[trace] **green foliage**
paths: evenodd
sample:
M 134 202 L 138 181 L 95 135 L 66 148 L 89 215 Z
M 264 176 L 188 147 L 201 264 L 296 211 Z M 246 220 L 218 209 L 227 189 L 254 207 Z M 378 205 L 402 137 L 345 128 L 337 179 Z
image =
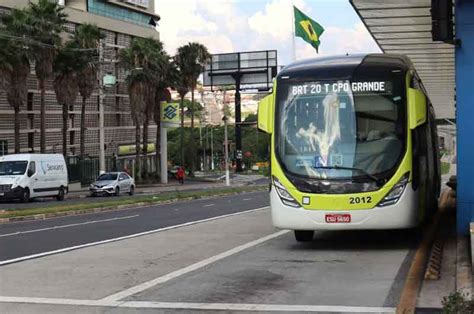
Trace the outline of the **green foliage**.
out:
M 443 313 L 450 314 L 463 314 L 474 313 L 474 300 L 469 300 L 463 295 L 459 291 L 455 291 L 457 292 L 452 293 L 448 296 L 443 298 L 442 302 L 443 308 Z
M 442 175 L 445 174 L 449 173 L 450 167 L 450 163 L 445 162 L 441 162 L 441 173 Z
M 243 158 L 243 162 L 249 167 L 256 162 L 265 161 L 269 161 L 269 134 L 258 131 L 255 127 L 245 126 L 242 129 L 242 145 L 244 154 Z M 185 167 L 188 168 L 191 163 L 191 158 L 195 158 L 196 164 L 202 157 L 205 148 L 206 154 L 210 155 L 211 138 L 210 135 L 210 127 L 202 127 L 202 146 L 198 145 L 196 154 L 192 154 L 189 145 L 185 146 Z M 168 157 L 172 164 L 176 165 L 180 164 L 180 136 L 181 128 L 168 131 Z M 215 165 L 219 165 L 224 159 L 224 126 L 213 126 L 213 143 L 214 161 Z M 235 128 L 231 124 L 228 128 L 228 137 L 230 141 L 234 142 L 235 134 Z M 190 128 L 184 128 L 184 143 L 191 141 L 191 132 Z M 196 143 L 200 144 L 199 134 L 194 134 L 192 140 Z M 230 158 L 234 160 L 234 146 L 232 145 L 229 154 Z M 251 152 L 251 157 L 245 156 L 245 152 Z

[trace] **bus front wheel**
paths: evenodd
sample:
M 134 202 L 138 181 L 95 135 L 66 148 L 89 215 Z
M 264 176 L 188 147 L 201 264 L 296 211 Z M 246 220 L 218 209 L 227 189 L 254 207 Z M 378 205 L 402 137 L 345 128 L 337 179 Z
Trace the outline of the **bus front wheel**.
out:
M 299 242 L 311 242 L 313 239 L 314 235 L 314 231 L 306 230 L 295 230 L 294 232 L 296 241 Z

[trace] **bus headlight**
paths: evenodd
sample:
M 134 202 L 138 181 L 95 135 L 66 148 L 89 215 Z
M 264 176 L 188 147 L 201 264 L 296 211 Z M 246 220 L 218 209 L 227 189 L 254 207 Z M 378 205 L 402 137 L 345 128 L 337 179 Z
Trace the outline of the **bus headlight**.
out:
M 282 202 L 286 205 L 293 207 L 301 207 L 299 203 L 293 198 L 281 182 L 274 176 L 273 175 L 273 180 L 275 188 Z
M 410 173 L 406 173 L 393 187 L 385 197 L 381 200 L 377 206 L 381 207 L 396 204 L 399 199 L 403 193 L 404 190 L 408 182 L 409 174 Z

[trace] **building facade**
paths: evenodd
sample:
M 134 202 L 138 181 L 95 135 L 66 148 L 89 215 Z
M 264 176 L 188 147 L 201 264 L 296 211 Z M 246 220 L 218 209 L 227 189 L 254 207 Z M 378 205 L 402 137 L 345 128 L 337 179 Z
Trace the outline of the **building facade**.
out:
M 155 26 L 160 17 L 155 13 L 154 0 L 58 0 L 60 4 L 65 6 L 65 12 L 68 16 L 67 32 L 73 33 L 76 26 L 86 22 L 97 25 L 105 36 L 103 43 L 103 54 L 102 73 L 115 75 L 118 83 L 112 87 L 104 87 L 104 113 L 106 156 L 115 155 L 119 146 L 135 144 L 135 128 L 132 121 L 126 84 L 124 82 L 126 74 L 118 65 L 117 58 L 119 49 L 129 45 L 133 37 L 147 37 L 160 38 Z M 40 136 L 40 93 L 32 63 L 31 72 L 28 81 L 28 95 L 27 100 L 20 112 L 21 118 L 21 135 L 20 139 L 22 152 L 39 152 Z M 47 90 L 45 98 L 46 108 L 46 152 L 62 152 L 62 122 L 61 107 L 57 104 L 51 78 L 46 85 Z M 99 148 L 99 91 L 97 87 L 92 96 L 87 100 L 86 111 L 86 154 L 92 157 L 98 156 Z M 8 104 L 5 93 L 0 90 L 0 155 L 4 153 L 13 153 L 14 143 L 13 119 L 14 111 Z M 75 156 L 79 154 L 81 109 L 81 98 L 79 94 L 74 104 L 69 107 L 68 155 Z M 0 13 L 8 10 L 13 7 L 19 7 L 26 6 L 30 0 L 0 0 Z M 149 143 L 155 143 L 156 125 L 151 123 L 149 133 Z

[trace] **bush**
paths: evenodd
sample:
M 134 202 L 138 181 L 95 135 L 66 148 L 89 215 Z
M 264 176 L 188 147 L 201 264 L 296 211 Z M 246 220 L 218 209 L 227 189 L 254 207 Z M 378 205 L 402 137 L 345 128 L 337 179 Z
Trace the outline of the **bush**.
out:
M 452 314 L 456 313 L 461 314 L 474 313 L 474 300 L 469 300 L 462 294 L 458 291 L 452 293 L 448 296 L 443 298 L 442 302 L 443 308 L 443 313 L 447 313 Z

